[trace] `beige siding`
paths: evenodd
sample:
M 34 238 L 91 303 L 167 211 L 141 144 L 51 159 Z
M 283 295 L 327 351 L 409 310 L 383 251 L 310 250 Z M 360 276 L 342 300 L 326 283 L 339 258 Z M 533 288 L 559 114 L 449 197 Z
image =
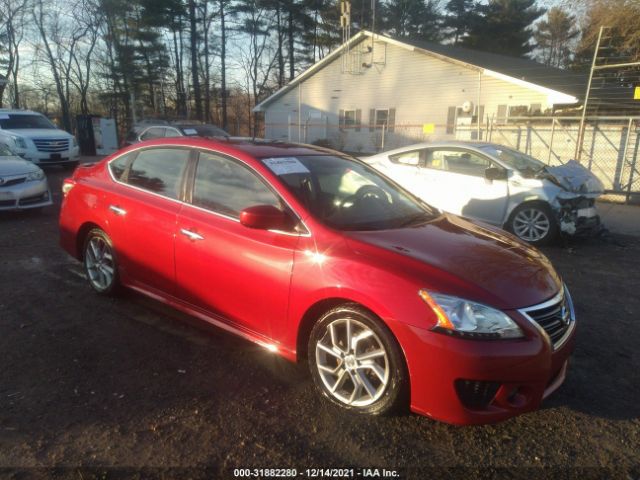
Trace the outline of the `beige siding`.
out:
M 385 135 L 385 149 L 419 141 L 446 137 L 447 114 L 449 107 L 458 107 L 467 101 L 484 106 L 482 122 L 498 114 L 498 105 L 513 106 L 539 104 L 543 110 L 550 107 L 548 94 L 484 74 L 480 76 L 477 70 L 391 44 L 375 44 L 373 58 L 378 62 L 364 68 L 362 64 L 371 64 L 372 55 L 363 49 L 371 43 L 369 39 L 352 49 L 352 62 L 357 73 L 344 73 L 342 58 L 334 61 L 265 107 L 266 135 L 272 138 L 311 142 L 323 138 L 330 140 L 336 147 L 352 151 L 372 152 L 381 148 L 381 132 L 369 130 L 370 110 L 395 108 L 395 130 Z M 360 133 L 351 128 L 340 132 L 338 125 L 340 110 L 352 110 L 361 109 L 362 127 Z M 433 133 L 423 133 L 423 124 L 436 124 Z M 298 128 L 298 105 L 300 105 L 300 128 Z M 464 128 L 460 127 L 458 131 L 459 138 Z M 295 125 L 286 125 L 290 121 Z

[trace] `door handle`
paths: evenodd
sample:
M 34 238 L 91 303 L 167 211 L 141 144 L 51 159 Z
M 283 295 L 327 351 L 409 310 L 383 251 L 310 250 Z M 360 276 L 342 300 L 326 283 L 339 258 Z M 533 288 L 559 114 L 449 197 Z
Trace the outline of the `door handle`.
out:
M 204 240 L 204 237 L 195 232 L 186 229 L 182 229 L 181 228 L 180 233 L 186 236 L 191 240 L 195 241 L 196 240 Z
M 117 215 L 122 216 L 126 215 L 127 211 L 115 205 L 111 205 L 110 204 L 109 209 Z

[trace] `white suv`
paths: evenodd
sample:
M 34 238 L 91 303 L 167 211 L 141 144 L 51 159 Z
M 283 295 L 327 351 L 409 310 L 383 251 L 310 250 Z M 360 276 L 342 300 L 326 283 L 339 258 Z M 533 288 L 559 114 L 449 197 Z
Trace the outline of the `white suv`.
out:
M 26 110 L 20 110 L 0 109 L 0 144 L 4 144 L 21 157 L 40 165 L 61 165 L 72 169 L 79 163 L 79 147 L 74 136 L 58 128 L 42 114 Z

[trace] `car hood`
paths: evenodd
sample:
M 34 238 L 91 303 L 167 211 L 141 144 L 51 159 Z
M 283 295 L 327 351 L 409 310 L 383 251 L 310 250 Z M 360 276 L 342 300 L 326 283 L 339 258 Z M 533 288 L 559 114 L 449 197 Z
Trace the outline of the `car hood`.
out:
M 0 176 L 5 176 L 18 175 L 28 173 L 39 170 L 39 167 L 29 161 L 24 160 L 16 156 L 10 157 L 0 157 Z
M 557 166 L 546 166 L 539 177 L 551 181 L 569 192 L 581 194 L 602 194 L 604 191 L 604 187 L 601 181 L 590 171 L 578 162 L 573 159 L 563 165 Z
M 348 232 L 348 237 L 413 259 L 447 273 L 460 280 L 455 284 L 469 286 L 463 290 L 473 296 L 470 300 L 480 301 L 505 310 L 525 307 L 540 303 L 556 295 L 561 287 L 561 280 L 547 258 L 538 250 L 495 228 L 475 223 L 451 214 L 442 214 L 431 221 L 415 227 L 382 231 Z M 460 295 L 464 293 L 449 291 L 432 278 L 425 278 L 425 287 L 443 293 Z
M 74 138 L 69 133 L 63 130 L 59 129 L 7 129 L 2 132 L 8 132 L 15 135 L 30 138 Z

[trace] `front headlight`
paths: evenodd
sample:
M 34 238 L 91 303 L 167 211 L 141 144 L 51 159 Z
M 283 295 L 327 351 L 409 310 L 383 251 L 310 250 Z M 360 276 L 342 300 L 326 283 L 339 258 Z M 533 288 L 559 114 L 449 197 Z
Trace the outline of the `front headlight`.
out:
M 72 146 L 73 148 L 78 147 L 78 142 L 75 136 L 74 136 L 72 140 Z
M 484 305 L 456 297 L 437 293 L 431 293 L 421 289 L 419 295 L 434 312 L 438 319 L 438 323 L 432 330 L 465 338 L 488 339 L 507 339 L 520 338 L 525 335 L 520 328 L 511 318 L 501 311 Z
M 17 147 L 23 149 L 27 149 L 27 145 L 25 140 L 23 137 L 15 136 L 10 137 L 12 138 L 16 146 Z
M 41 170 L 34 171 L 29 173 L 26 178 L 26 181 L 39 181 L 45 178 L 45 176 L 44 172 L 40 169 Z

